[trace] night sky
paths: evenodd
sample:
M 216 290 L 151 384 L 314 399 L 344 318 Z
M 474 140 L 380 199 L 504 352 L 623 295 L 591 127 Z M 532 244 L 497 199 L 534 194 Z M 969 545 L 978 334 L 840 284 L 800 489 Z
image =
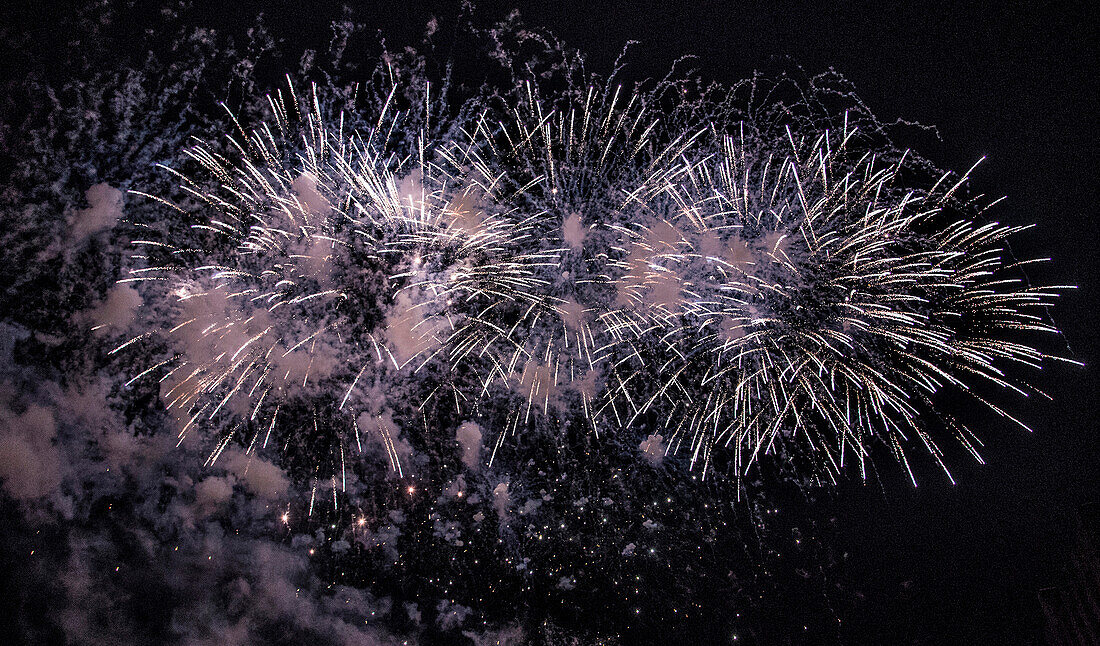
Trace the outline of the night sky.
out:
M 0 495 L 0 631 L 21 643 L 197 643 L 661 643 L 682 635 L 703 643 L 1045 644 L 1039 590 L 1067 584 L 1078 508 L 1100 500 L 1100 443 L 1097 439 L 1097 250 L 1100 243 L 1096 107 L 1098 22 L 1084 3 L 953 8 L 885 3 L 828 7 L 779 1 L 737 8 L 726 2 L 480 3 L 464 18 L 456 3 L 340 3 L 186 2 L 173 17 L 155 8 L 177 4 L 104 2 L 78 15 L 63 2 L 0 9 L 0 55 L 4 93 L 0 103 L 0 363 L 4 483 Z M 96 185 L 155 192 L 172 184 L 152 163 L 177 164 L 185 135 L 226 129 L 215 100 L 243 101 L 228 68 L 250 55 L 246 35 L 261 13 L 278 52 L 255 69 L 257 93 L 277 89 L 283 74 L 296 72 L 303 49 L 325 50 L 334 19 L 358 22 L 391 53 L 422 44 L 427 28 L 439 59 L 457 55 L 456 74 L 478 77 L 461 42 L 465 21 L 485 28 L 505 18 L 515 8 L 526 26 L 548 32 L 586 56 L 586 70 L 606 77 L 629 40 L 621 82 L 660 78 L 684 55 L 701 78 L 731 85 L 759 71 L 770 77 L 837 71 L 883 124 L 903 120 L 936 128 L 897 127 L 894 144 L 914 149 L 938 167 L 962 172 L 984 157 L 968 184 L 971 193 L 1008 197 L 984 216 L 1009 225 L 1038 225 L 1010 239 L 1016 258 L 1051 257 L 1026 271 L 1036 285 L 1075 285 L 1049 314 L 1064 334 L 1042 346 L 1085 365 L 1050 364 L 1023 377 L 1054 400 L 1004 396 L 996 401 L 1035 430 L 1033 435 L 978 406 L 946 401 L 984 440 L 985 465 L 948 450 L 953 486 L 930 460 L 917 461 L 918 487 L 896 466 L 884 464 L 864 481 L 850 468 L 837 486 L 818 487 L 773 464 L 747 499 L 722 477 L 702 484 L 679 462 L 654 467 L 627 459 L 638 440 L 604 446 L 573 425 L 553 440 L 531 432 L 503 450 L 501 466 L 476 470 L 455 451 L 463 435 L 413 440 L 410 474 L 394 475 L 377 446 L 358 459 L 357 488 L 332 509 L 332 488 L 311 490 L 312 459 L 326 432 L 279 435 L 291 452 L 247 468 L 243 447 L 230 447 L 226 463 L 204 467 L 214 434 L 178 448 L 155 387 L 118 386 L 157 360 L 158 346 L 128 365 L 106 352 L 142 331 L 142 310 L 113 337 L 88 331 L 120 272 L 134 229 L 74 221 L 103 211 Z M 159 86 L 147 77 L 126 85 L 127 69 L 187 77 L 169 103 L 135 98 L 138 111 L 157 105 L 158 115 L 129 114 L 126 128 L 111 123 L 110 92 Z M 453 498 L 463 462 L 482 507 Z M 484 531 L 484 515 L 501 520 L 496 533 Z M 526 530 L 505 520 L 535 518 Z M 393 421 L 412 414 L 393 405 Z

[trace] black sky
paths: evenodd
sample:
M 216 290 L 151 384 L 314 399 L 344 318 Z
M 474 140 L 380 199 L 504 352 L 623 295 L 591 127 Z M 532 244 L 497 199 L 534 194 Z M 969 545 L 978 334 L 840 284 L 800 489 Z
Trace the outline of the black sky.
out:
M 678 57 L 693 53 L 703 75 L 731 83 L 761 69 L 775 69 L 787 57 L 813 74 L 833 68 L 852 81 L 865 102 L 884 122 L 902 118 L 937 127 L 941 139 L 920 137 L 921 152 L 942 167 L 963 172 L 982 156 L 988 157 L 972 178 L 972 187 L 993 197 L 1009 197 L 990 216 L 1012 224 L 1038 223 L 1038 227 L 1012 242 L 1018 257 L 1052 256 L 1053 262 L 1031 272 L 1037 282 L 1079 285 L 1053 313 L 1073 356 L 1087 367 L 1054 366 L 1034 381 L 1053 396 L 1055 403 L 1017 401 L 1010 407 L 1036 430 L 1033 436 L 996 417 L 986 416 L 987 466 L 957 462 L 953 487 L 928 464 L 916 490 L 898 472 L 866 485 L 853 480 L 841 486 L 834 501 L 847 551 L 867 593 L 866 634 L 892 636 L 907 634 L 906 624 L 921 623 L 937 643 L 1012 643 L 1035 633 L 1041 621 L 1036 591 L 1062 582 L 1073 539 L 1073 512 L 1082 503 L 1100 500 L 1100 444 L 1094 431 L 1100 378 L 1097 372 L 1097 251 L 1100 247 L 1097 145 L 1097 21 L 1087 4 L 990 3 L 990 7 L 958 8 L 937 3 L 839 3 L 831 8 L 798 3 L 662 2 L 635 0 L 616 2 L 480 2 L 477 11 L 487 23 L 517 7 L 527 23 L 547 29 L 588 55 L 589 70 L 607 72 L 627 40 L 639 41 L 629 59 L 633 75 L 661 77 Z M 275 33 L 289 39 L 316 39 L 341 12 L 338 4 L 244 1 L 208 14 L 212 24 L 248 22 L 262 9 Z M 354 18 L 376 25 L 396 43 L 415 41 L 429 18 L 455 16 L 456 3 L 409 4 L 392 2 L 357 5 Z M 47 42 L 65 35 L 51 33 L 45 4 L 13 10 Z

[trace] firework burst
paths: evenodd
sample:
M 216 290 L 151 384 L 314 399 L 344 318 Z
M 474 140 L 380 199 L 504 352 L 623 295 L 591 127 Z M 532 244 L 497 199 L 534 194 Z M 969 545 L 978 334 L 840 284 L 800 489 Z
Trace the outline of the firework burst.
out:
M 478 267 L 448 268 L 443 289 L 429 290 L 432 298 L 423 298 L 424 276 L 445 252 L 459 259 L 478 254 L 500 255 L 500 241 L 513 238 L 488 222 L 466 229 L 454 226 L 467 193 L 430 185 L 430 171 L 421 160 L 402 159 L 392 152 L 390 136 L 404 127 L 403 116 L 392 107 L 393 91 L 382 105 L 375 125 L 367 132 L 344 132 L 344 117 L 325 119 L 316 90 L 304 101 L 288 83 L 288 91 L 268 98 L 272 120 L 247 133 L 234 116 L 237 133 L 226 136 L 225 153 L 202 141 L 185 152 L 199 167 L 200 178 L 172 170 L 201 219 L 190 228 L 200 242 L 188 248 L 169 242 L 135 240 L 174 261 L 134 270 L 130 281 L 166 280 L 175 299 L 174 324 L 166 333 L 182 351 L 138 376 L 166 367 L 161 380 L 165 404 L 181 418 L 180 439 L 199 422 L 227 429 L 210 458 L 211 462 L 240 431 L 250 428 L 249 449 L 268 443 L 285 404 L 304 404 L 312 409 L 312 426 L 317 429 L 318 402 L 328 402 L 324 427 L 343 426 L 361 448 L 360 430 L 377 434 L 395 471 L 402 471 L 394 425 L 377 416 L 381 407 L 371 387 L 385 376 L 411 368 L 442 346 L 446 309 L 435 304 L 453 290 L 508 282 L 478 277 Z M 342 431 L 336 441 L 341 457 L 347 439 Z M 170 203 L 182 215 L 189 210 Z
M 967 179 L 944 176 L 929 190 L 906 189 L 900 181 L 906 158 L 887 164 L 861 149 L 860 133 L 846 126 L 841 132 L 796 137 L 788 128 L 784 142 L 761 141 L 758 135 L 714 135 L 716 151 L 684 165 L 682 173 L 649 198 L 647 225 L 632 233 L 635 247 L 646 253 L 626 275 L 630 285 L 645 285 L 657 296 L 662 314 L 653 366 L 642 382 L 658 384 L 635 410 L 635 421 L 656 407 L 668 421 L 669 451 L 687 448 L 691 463 L 702 462 L 704 474 L 716 448 L 729 449 L 741 474 L 761 456 L 787 446 L 809 453 L 817 469 L 831 479 L 852 459 L 864 478 L 872 448 L 884 444 L 913 478 L 906 449 L 916 446 L 930 454 L 951 478 L 935 436 L 943 428 L 980 462 L 980 441 L 965 425 L 938 411 L 935 396 L 947 387 L 961 390 L 1002 416 L 1019 423 L 982 394 L 981 382 L 1027 395 L 1043 393 L 1005 376 L 1006 364 L 1036 367 L 1045 360 L 1058 359 L 1021 340 L 1031 333 L 1057 333 L 1044 316 L 1060 288 L 1032 288 L 1017 274 L 1021 263 L 1008 261 L 1005 239 L 1025 228 L 978 222 L 982 212 L 952 198 Z
M 618 370 L 624 358 L 638 355 L 631 343 L 652 326 L 652 311 L 618 296 L 620 229 L 634 218 L 631 196 L 667 182 L 679 156 L 695 139 L 688 132 L 663 138 L 660 117 L 649 110 L 656 91 L 630 91 L 613 84 L 591 84 L 558 96 L 544 96 L 535 83 L 524 82 L 513 104 L 501 111 L 509 115 L 494 127 L 482 120 L 474 130 L 459 166 L 477 169 L 476 185 L 493 186 L 529 231 L 521 241 L 528 257 L 540 261 L 529 264 L 533 278 L 523 299 L 503 308 L 497 302 L 468 318 L 474 334 L 459 334 L 458 347 L 477 347 L 479 355 L 490 357 L 482 391 L 495 381 L 520 394 L 524 403 L 506 426 L 514 433 L 520 421 L 527 424 L 533 414 L 578 407 L 598 435 L 604 411 L 615 412 L 613 425 L 621 426 L 616 399 L 607 394 L 626 380 Z

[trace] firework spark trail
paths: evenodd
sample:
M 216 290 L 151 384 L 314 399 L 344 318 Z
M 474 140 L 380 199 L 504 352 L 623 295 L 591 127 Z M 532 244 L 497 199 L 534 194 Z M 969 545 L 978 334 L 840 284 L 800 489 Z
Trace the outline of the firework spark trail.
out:
M 1013 335 L 1057 332 L 1040 315 L 1061 288 L 1031 288 L 1014 277 L 1019 264 L 1004 261 L 1005 239 L 1023 228 L 980 222 L 981 212 L 956 208 L 954 195 L 967 179 L 943 179 L 929 190 L 904 189 L 905 155 L 885 164 L 848 121 L 839 133 L 802 128 L 769 138 L 749 125 L 664 123 L 651 109 L 660 90 L 627 91 L 608 84 L 549 99 L 528 82 L 498 120 L 487 107 L 452 140 L 434 141 L 421 128 L 414 155 L 401 158 L 390 144 L 393 133 L 409 127 L 388 93 L 369 132 L 344 132 L 344 119 L 325 120 L 316 89 L 304 101 L 292 89 L 269 98 L 273 121 L 247 133 L 234 116 L 225 154 L 202 142 L 186 151 L 213 183 L 173 171 L 184 192 L 212 215 L 192 228 L 206 240 L 198 251 L 168 241 L 136 240 L 152 254 L 200 258 L 192 267 L 167 264 L 136 268 L 127 282 L 166 281 L 178 301 L 178 319 L 168 333 L 185 349 L 134 377 L 161 373 L 163 399 L 182 419 L 181 438 L 198 423 L 229 429 L 210 456 L 214 461 L 246 418 L 269 439 L 281 406 L 332 389 L 349 420 L 369 405 L 356 394 L 388 373 L 416 373 L 434 361 L 450 374 L 473 371 L 473 386 L 453 381 L 428 396 L 453 395 L 456 413 L 477 415 L 479 399 L 516 395 L 521 401 L 499 430 L 490 462 L 505 439 L 533 420 L 578 405 L 594 431 L 656 425 L 668 447 L 707 473 L 717 449 L 730 453 L 740 475 L 763 455 L 793 448 L 809 453 L 818 471 L 833 479 L 853 459 L 864 476 L 874 447 L 886 447 L 912 476 L 907 452 L 918 446 L 949 474 L 937 437 L 943 427 L 980 461 L 979 440 L 966 426 L 937 411 L 933 398 L 947 387 L 970 393 L 990 409 L 1016 422 L 974 386 L 983 382 L 1027 395 L 1034 391 L 1004 374 L 1006 363 L 1036 367 L 1052 357 Z M 394 471 L 402 472 L 394 424 L 373 422 Z M 190 208 L 149 196 L 185 214 Z

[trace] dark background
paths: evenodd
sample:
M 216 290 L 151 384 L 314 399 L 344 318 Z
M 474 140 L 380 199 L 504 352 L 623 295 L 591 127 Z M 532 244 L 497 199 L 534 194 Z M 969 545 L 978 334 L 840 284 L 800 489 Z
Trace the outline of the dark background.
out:
M 989 216 L 1006 223 L 1039 225 L 1012 242 L 1018 257 L 1051 256 L 1054 261 L 1029 272 L 1037 283 L 1078 285 L 1052 314 L 1064 333 L 1068 355 L 1086 364 L 1085 368 L 1053 364 L 1032 381 L 1053 396 L 1054 402 L 1013 400 L 1008 407 L 1036 430 L 1032 435 L 1002 419 L 976 411 L 969 417 L 986 442 L 987 466 L 957 460 L 953 465 L 958 485 L 952 486 L 927 464 L 916 489 L 898 472 L 863 485 L 856 476 L 841 485 L 832 501 L 857 586 L 867 597 L 851 634 L 866 636 L 866 642 L 975 643 L 1031 643 L 1040 637 L 1043 619 L 1037 596 L 1039 589 L 1063 584 L 1074 539 L 1074 512 L 1079 505 L 1100 499 L 1095 418 L 1100 378 L 1093 366 L 1097 358 L 1096 261 L 1098 245 L 1097 83 L 1098 23 L 1088 4 L 991 3 L 989 7 L 956 8 L 952 3 L 800 5 L 787 3 L 657 2 L 634 0 L 619 2 L 480 2 L 475 13 L 485 25 L 516 7 L 529 25 L 545 28 L 588 55 L 589 70 L 606 73 L 628 40 L 641 41 L 630 54 L 631 75 L 662 77 L 676 58 L 694 53 L 702 75 L 730 83 L 790 60 L 812 74 L 834 68 L 852 81 L 867 105 L 886 123 L 901 118 L 937 127 L 940 138 L 920 137 L 920 152 L 943 168 L 964 171 L 982 156 L 988 157 L 972 177 L 972 188 L 991 197 L 1008 196 Z M 261 10 L 275 34 L 285 39 L 323 42 L 329 21 L 343 15 L 339 3 L 268 2 L 196 3 L 214 26 L 246 24 Z M 376 25 L 393 46 L 417 41 L 430 17 L 439 16 L 444 30 L 458 3 L 355 3 L 354 19 Z M 51 31 L 48 3 L 4 10 L 37 34 L 46 57 L 50 40 L 65 37 Z

